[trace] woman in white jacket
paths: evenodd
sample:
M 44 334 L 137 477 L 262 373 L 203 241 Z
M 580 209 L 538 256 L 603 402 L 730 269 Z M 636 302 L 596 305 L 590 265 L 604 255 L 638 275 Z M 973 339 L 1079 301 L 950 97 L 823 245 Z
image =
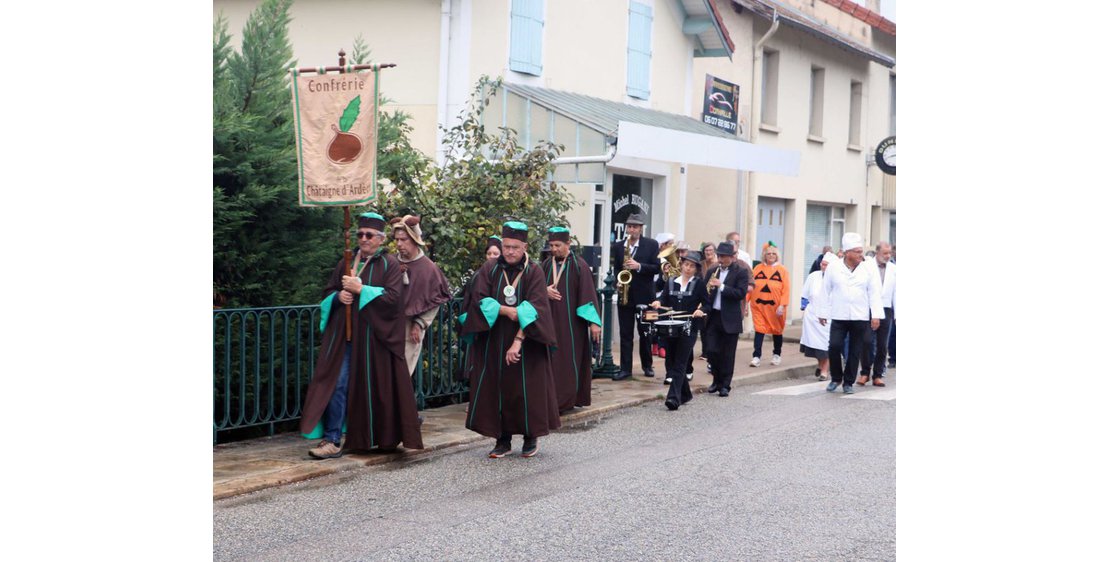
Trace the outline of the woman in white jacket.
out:
M 805 356 L 818 359 L 817 378 L 823 381 L 829 378 L 829 365 L 828 350 L 830 335 L 830 326 L 821 324 L 816 313 L 826 296 L 823 287 L 823 276 L 830 263 L 839 260 L 833 253 L 827 251 L 822 258 L 820 264 L 820 270 L 810 273 L 807 277 L 801 293 L 803 316 L 801 343 L 801 350 Z

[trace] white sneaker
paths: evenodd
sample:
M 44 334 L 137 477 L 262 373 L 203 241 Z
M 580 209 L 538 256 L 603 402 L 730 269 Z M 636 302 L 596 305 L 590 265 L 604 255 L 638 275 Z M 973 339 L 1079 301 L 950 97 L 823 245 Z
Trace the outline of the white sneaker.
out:
M 759 357 L 753 357 L 749 365 L 752 367 L 757 367 L 759 366 L 761 361 Z
M 781 358 L 778 354 L 774 354 L 771 360 L 771 364 L 774 365 L 779 365 L 781 362 Z

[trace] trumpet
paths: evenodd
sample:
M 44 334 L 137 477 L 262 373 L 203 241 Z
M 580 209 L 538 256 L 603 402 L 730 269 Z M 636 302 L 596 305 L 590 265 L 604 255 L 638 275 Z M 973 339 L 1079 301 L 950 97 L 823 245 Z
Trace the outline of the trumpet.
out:
M 630 285 L 632 278 L 632 274 L 630 270 L 625 269 L 620 271 L 617 276 L 617 284 L 620 292 L 619 297 L 619 305 L 624 306 L 628 305 Z

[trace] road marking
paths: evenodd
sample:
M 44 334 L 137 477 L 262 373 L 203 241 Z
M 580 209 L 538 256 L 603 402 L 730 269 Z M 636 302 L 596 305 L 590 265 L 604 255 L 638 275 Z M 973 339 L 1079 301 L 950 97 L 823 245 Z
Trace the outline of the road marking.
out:
M 777 388 L 753 393 L 755 395 L 799 396 L 824 391 L 829 382 L 818 382 L 801 384 Z M 896 399 L 896 389 L 890 388 L 869 388 L 865 390 L 857 388 L 856 393 L 849 395 L 843 395 L 842 388 L 838 387 L 833 393 L 847 399 L 858 399 L 888 401 Z
M 844 397 L 850 399 L 881 400 L 886 401 L 896 399 L 896 389 L 891 389 L 879 389 L 875 390 L 869 389 L 862 392 L 857 391 L 857 393 Z
M 784 387 L 752 393 L 756 395 L 777 395 L 796 396 L 825 390 L 829 382 L 819 382 Z

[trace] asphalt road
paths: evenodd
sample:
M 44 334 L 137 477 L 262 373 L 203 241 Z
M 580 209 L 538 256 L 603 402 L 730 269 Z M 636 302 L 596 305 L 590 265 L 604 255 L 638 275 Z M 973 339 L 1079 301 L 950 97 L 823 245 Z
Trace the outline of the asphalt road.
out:
M 476 448 L 449 450 L 406 463 L 393 463 L 221 501 L 214 504 L 214 559 L 219 560 L 786 560 L 895 560 L 895 381 L 889 375 L 887 389 L 865 388 L 850 396 L 826 393 L 814 379 L 785 381 L 737 388 L 728 399 L 702 394 L 676 412 L 667 411 L 660 402 L 624 410 L 584 427 L 565 429 L 540 440 L 540 454 L 528 460 L 519 456 L 520 436 L 514 439 L 514 455 L 496 460 L 485 457 L 492 440 Z M 771 390 L 790 394 L 755 394 Z

